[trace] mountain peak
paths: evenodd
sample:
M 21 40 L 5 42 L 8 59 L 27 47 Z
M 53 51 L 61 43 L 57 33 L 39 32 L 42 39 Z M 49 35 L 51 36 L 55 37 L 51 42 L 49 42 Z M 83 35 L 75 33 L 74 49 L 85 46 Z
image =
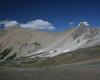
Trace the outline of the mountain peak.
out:
M 79 32 L 87 32 L 87 31 L 90 27 L 91 26 L 87 23 L 89 22 L 83 21 L 85 22 L 81 22 L 79 23 L 77 28 Z
M 80 22 L 78 26 L 89 26 L 88 22 L 84 21 L 85 22 Z
M 72 35 L 75 40 L 78 36 L 79 37 L 85 33 L 87 33 L 88 32 L 90 28 L 89 24 L 85 21 L 84 22 L 80 22 L 77 27 L 76 29 L 72 34 Z

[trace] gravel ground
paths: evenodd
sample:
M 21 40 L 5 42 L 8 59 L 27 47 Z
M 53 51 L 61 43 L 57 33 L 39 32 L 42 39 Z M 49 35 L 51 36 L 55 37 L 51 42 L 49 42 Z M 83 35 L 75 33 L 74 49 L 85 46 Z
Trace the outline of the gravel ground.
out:
M 98 66 L 94 65 L 81 65 L 77 64 L 79 65 L 65 65 L 52 67 L 44 68 L 16 68 L 12 67 L 8 68 L 2 67 L 0 69 L 0 80 L 100 80 L 100 64 L 99 66 L 97 65 Z

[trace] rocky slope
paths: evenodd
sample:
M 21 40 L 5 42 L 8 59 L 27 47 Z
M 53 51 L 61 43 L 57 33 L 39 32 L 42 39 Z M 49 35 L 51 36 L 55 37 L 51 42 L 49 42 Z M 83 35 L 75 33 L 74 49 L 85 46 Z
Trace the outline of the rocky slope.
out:
M 60 54 L 70 52 L 74 50 L 81 49 L 79 48 L 84 48 L 93 46 L 98 45 L 100 44 L 100 29 L 98 28 L 92 27 L 85 22 L 81 22 L 77 27 L 70 29 L 66 31 L 57 33 L 55 32 L 50 32 L 36 31 L 29 29 L 25 29 L 18 26 L 13 26 L 6 28 L 2 30 L 0 30 L 0 60 L 3 61 L 10 58 L 12 59 L 13 58 L 26 57 L 30 58 L 41 57 L 53 57 Z M 8 54 L 3 54 L 6 52 Z M 10 53 L 9 51 L 10 48 Z

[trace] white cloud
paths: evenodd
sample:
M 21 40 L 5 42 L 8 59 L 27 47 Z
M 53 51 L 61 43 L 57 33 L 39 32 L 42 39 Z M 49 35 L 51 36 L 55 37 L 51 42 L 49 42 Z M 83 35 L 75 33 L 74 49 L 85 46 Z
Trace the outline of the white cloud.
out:
M 30 21 L 24 24 L 22 23 L 18 23 L 18 22 L 14 20 L 10 21 L 8 21 L 5 23 L 4 24 L 5 27 L 13 26 L 18 25 L 23 28 L 30 28 L 34 30 L 46 30 L 53 31 L 55 28 L 52 24 L 47 21 L 45 21 L 41 19 L 35 19 L 37 20 Z
M 9 21 L 5 23 L 4 26 L 7 27 L 16 25 L 20 24 L 16 21 Z
M 74 23 L 73 22 L 69 22 L 69 25 L 73 25 Z
M 51 31 L 55 29 L 55 28 L 52 24 L 47 21 L 46 21 L 39 19 L 35 19 L 37 20 L 30 21 L 25 24 L 21 23 L 23 24 L 20 24 L 20 27 L 26 28 L 30 28 L 36 30 L 50 30 Z

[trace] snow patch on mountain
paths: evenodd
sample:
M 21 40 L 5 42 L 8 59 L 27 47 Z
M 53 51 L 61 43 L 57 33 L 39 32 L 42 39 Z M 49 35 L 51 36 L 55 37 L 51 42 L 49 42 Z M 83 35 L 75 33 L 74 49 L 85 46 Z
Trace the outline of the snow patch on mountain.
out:
M 82 26 L 80 25 L 83 24 L 86 26 L 89 26 L 89 23 L 85 21 L 84 22 L 80 22 L 78 26 Z

